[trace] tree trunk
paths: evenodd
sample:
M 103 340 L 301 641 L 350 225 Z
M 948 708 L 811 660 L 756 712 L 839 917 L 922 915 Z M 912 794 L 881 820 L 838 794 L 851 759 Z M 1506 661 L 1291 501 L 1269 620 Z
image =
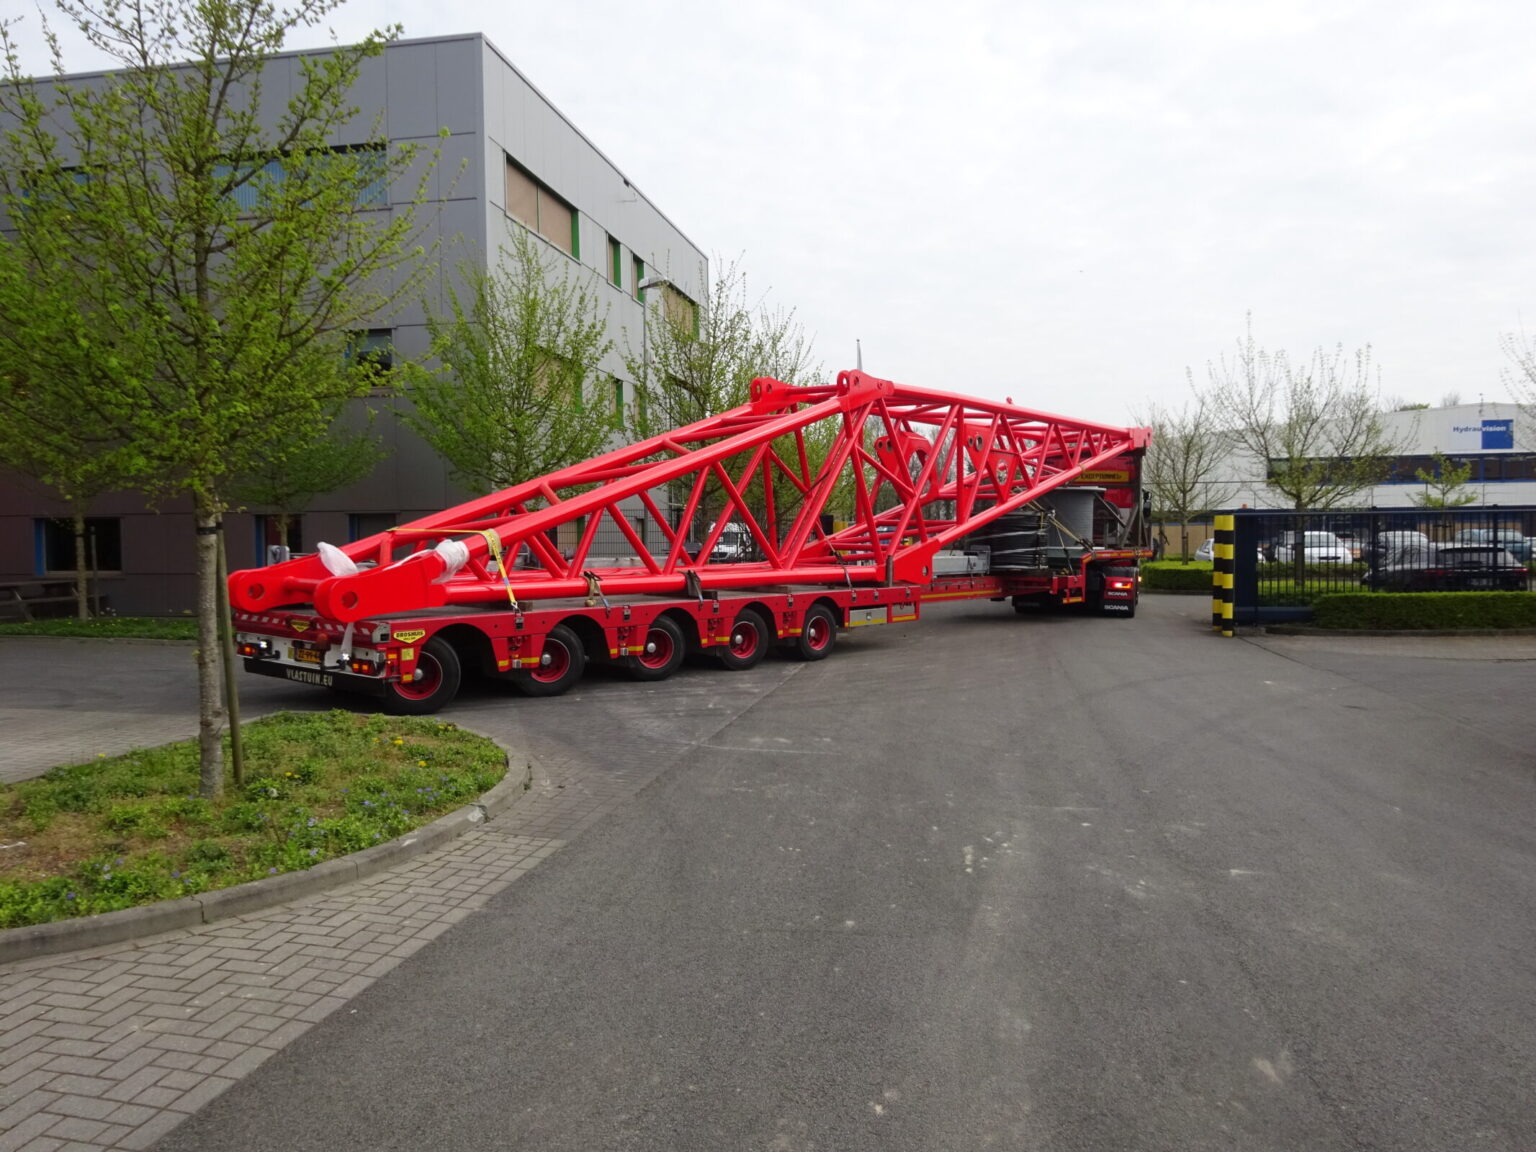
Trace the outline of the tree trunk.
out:
M 1180 524 L 1180 533 L 1181 561 L 1187 565 L 1191 560 L 1189 546 L 1189 534 L 1187 521 L 1181 519 Z
M 90 619 L 89 592 L 87 575 L 86 530 L 85 517 L 83 508 L 76 507 L 73 512 L 75 574 L 75 592 L 78 620 L 84 621 Z
M 224 683 L 224 701 L 228 716 L 230 737 L 230 767 L 236 789 L 242 788 L 244 784 L 241 714 L 235 670 L 236 657 L 231 608 L 228 593 L 228 565 L 225 535 L 222 529 L 216 537 L 218 544 L 217 603 L 221 664 Z
M 222 737 L 225 715 L 222 688 L 217 586 L 218 572 L 218 539 L 220 510 L 216 502 L 203 493 L 195 496 L 198 645 L 196 653 L 199 696 L 199 737 L 200 795 L 210 799 L 220 796 L 223 788 L 223 760 Z

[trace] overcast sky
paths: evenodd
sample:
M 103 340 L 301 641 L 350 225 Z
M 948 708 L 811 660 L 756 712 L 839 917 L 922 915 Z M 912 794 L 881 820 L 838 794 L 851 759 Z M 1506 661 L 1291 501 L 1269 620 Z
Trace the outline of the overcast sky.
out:
M 854 366 L 854 339 L 863 339 L 865 369 L 904 382 L 1000 397 L 1084 417 L 1120 421 L 1149 400 L 1180 400 L 1185 374 L 1230 349 L 1251 310 L 1259 343 L 1303 354 L 1319 344 L 1372 345 L 1384 395 L 1434 403 L 1453 390 L 1468 402 L 1508 398 L 1499 335 L 1536 323 L 1536 5 L 1518 0 L 1049 2 L 793 0 L 748 5 L 706 0 L 570 0 L 557 4 L 353 0 L 330 20 L 340 39 L 398 21 L 408 37 L 482 31 L 704 251 L 742 259 L 754 289 L 797 311 L 828 370 Z M 23 28 L 24 65 L 43 71 L 34 12 Z M 71 50 L 70 71 L 104 67 L 102 60 Z M 319 47 L 329 36 L 316 28 L 287 47 Z

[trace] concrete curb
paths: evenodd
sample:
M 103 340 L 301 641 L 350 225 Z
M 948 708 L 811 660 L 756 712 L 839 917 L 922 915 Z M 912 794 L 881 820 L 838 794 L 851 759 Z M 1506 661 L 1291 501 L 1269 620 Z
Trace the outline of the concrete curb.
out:
M 475 828 L 508 808 L 532 786 L 531 764 L 515 772 L 511 750 L 506 750 L 507 772 L 501 781 L 477 800 L 390 841 L 309 868 L 183 898 L 111 912 L 0 931 L 0 966 L 55 954 L 95 948 L 239 916 L 331 889 L 380 872 L 401 862 L 430 851 Z

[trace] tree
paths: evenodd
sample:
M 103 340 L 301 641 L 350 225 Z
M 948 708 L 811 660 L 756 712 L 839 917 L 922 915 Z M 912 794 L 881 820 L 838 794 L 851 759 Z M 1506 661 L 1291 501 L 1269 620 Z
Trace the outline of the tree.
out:
M 1235 481 L 1214 479 L 1230 455 L 1231 444 L 1223 432 L 1210 399 L 1194 390 L 1192 377 L 1190 383 L 1192 398 L 1176 409 L 1154 405 L 1135 422 L 1151 427 L 1154 434 L 1143 461 L 1143 484 L 1159 513 L 1174 516 L 1180 528 L 1180 555 L 1186 563 L 1190 559 L 1188 522 L 1196 516 L 1222 506 L 1236 494 L 1239 486 Z
M 353 431 L 342 426 L 338 418 L 311 440 L 283 448 L 250 466 L 231 486 L 232 499 L 243 506 L 271 509 L 277 520 L 278 539 L 287 542 L 290 523 L 319 495 L 332 492 L 365 478 L 386 455 L 379 438 L 364 431 Z
M 166 0 L 146 7 L 123 0 L 58 0 L 60 10 L 90 44 L 123 66 L 100 79 L 67 82 L 59 41 L 50 33 L 55 77 L 42 84 L 23 74 L 10 32 L 0 27 L 7 83 L 0 87 L 0 190 L 14 241 L 0 249 L 9 276 L 47 276 L 51 295 L 76 302 L 75 332 L 85 333 L 113 384 L 107 389 L 69 373 L 28 381 L 49 392 L 53 411 L 72 403 L 95 414 L 125 448 L 136 484 L 155 499 L 186 498 L 194 511 L 196 543 L 201 790 L 214 796 L 223 786 L 217 595 L 219 537 L 234 478 L 276 449 L 308 440 L 345 399 L 367 392 L 371 374 L 344 355 L 350 333 L 376 324 L 427 272 L 414 241 L 423 181 L 410 204 L 389 206 L 385 189 L 416 160 L 415 149 L 389 147 L 378 126 L 358 126 L 349 94 L 364 61 L 380 55 L 398 28 L 298 61 L 293 90 L 265 97 L 263 68 L 295 29 L 320 22 L 339 0 L 301 0 L 295 9 L 277 9 L 261 0 Z M 61 348 L 69 332 L 14 299 L 5 318 L 24 338 Z
M 1518 333 L 1504 333 L 1500 339 L 1501 346 L 1513 369 L 1505 372 L 1504 377 L 1520 409 L 1520 425 L 1517 435 L 1521 445 L 1528 448 L 1536 443 L 1536 342 L 1523 329 Z
M 1416 470 L 1416 478 L 1425 485 L 1425 492 L 1412 495 L 1412 500 L 1418 506 L 1428 508 L 1442 508 L 1457 507 L 1475 503 L 1478 498 L 1477 493 L 1460 491 L 1470 480 L 1473 468 L 1469 460 L 1458 466 L 1454 465 L 1443 453 L 1436 451 L 1433 455 L 1433 470 L 1428 470 L 1421 468 Z
M 459 267 L 464 293 L 450 286 L 447 315 L 429 314 L 430 354 L 439 367 L 413 366 L 404 371 L 406 405 L 399 415 L 448 461 L 456 480 L 478 492 L 504 489 L 595 455 L 623 425 L 612 397 L 600 393 L 600 365 L 613 347 L 588 274 L 554 269 L 542 253 L 541 242 L 518 224 L 496 270 L 489 273 L 466 264 Z
M 89 332 L 80 330 L 74 303 L 59 296 L 53 278 L 21 275 L 22 265 L 9 250 L 0 256 L 0 318 L 12 318 L 25 311 L 33 318 L 26 328 L 0 321 L 0 461 L 51 489 L 69 506 L 74 530 L 75 595 L 78 619 L 90 617 L 86 518 L 91 502 L 105 491 L 121 487 L 132 471 L 130 457 L 110 426 L 93 408 L 78 406 L 71 394 L 100 392 L 115 387 L 110 364 L 100 357 Z M 61 378 L 73 381 L 70 388 L 56 389 L 48 385 Z M 0 247 L 11 243 L 0 237 Z
M 1399 447 L 1388 435 L 1371 383 L 1370 347 L 1346 354 L 1341 344 L 1333 349 L 1317 348 L 1306 361 L 1293 360 L 1285 351 L 1268 351 L 1256 345 L 1250 323 L 1234 354 L 1208 367 L 1210 386 L 1205 398 L 1222 412 L 1228 439 L 1247 454 L 1262 471 L 1262 481 L 1282 494 L 1295 509 L 1331 509 L 1386 478 Z
M 701 268 L 701 299 L 691 303 L 666 284 L 646 303 L 648 311 L 639 351 L 627 347 L 625 361 L 641 398 L 642 417 L 636 429 L 642 437 L 696 422 L 746 402 L 753 378 L 770 375 L 796 387 L 819 380 L 822 367 L 812 359 L 812 343 L 796 320 L 793 309 L 769 308 L 763 299 L 753 300 L 749 295 L 746 276 L 739 261 L 719 263 L 713 279 Z M 697 528 L 706 530 L 723 506 L 723 486 L 716 480 L 707 485 L 696 514 Z M 786 460 L 798 457 L 792 437 L 779 447 Z M 750 488 L 743 496 L 760 507 L 760 500 Z

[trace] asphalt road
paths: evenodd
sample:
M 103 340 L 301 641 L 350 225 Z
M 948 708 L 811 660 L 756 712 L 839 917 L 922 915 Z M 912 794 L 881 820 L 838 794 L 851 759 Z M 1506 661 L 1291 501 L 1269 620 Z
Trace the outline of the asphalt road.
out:
M 623 772 L 660 764 L 665 770 L 626 807 L 407 962 L 170 1135 L 164 1150 L 728 1150 L 1511 1149 L 1536 1149 L 1536 767 L 1529 714 L 1536 678 L 1531 644 L 1217 639 L 1202 627 L 1207 601 L 1155 597 L 1134 622 L 1047 616 L 1020 619 L 989 603 L 934 610 L 926 624 L 862 631 L 824 664 L 771 663 L 743 676 L 694 669 L 655 687 L 596 680 L 562 700 L 514 702 L 483 692 L 458 711 L 464 723 Z

